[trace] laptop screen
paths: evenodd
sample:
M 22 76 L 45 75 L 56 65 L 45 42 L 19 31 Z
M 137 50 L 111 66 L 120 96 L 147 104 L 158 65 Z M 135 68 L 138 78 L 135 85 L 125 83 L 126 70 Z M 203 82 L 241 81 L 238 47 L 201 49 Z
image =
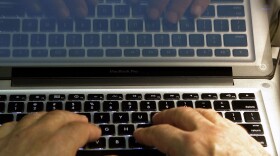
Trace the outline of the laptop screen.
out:
M 170 1 L 164 1 L 158 4 L 147 0 L 91 0 L 78 2 L 72 1 L 67 2 L 57 1 L 32 1 L 0 0 L 0 65 L 4 67 L 232 67 L 235 76 L 252 75 L 266 75 L 271 72 L 272 61 L 268 51 L 264 57 L 264 50 L 269 51 L 265 37 L 261 39 L 254 37 L 262 32 L 262 36 L 269 34 L 265 24 L 260 31 L 252 26 L 256 23 L 265 20 L 264 12 L 254 15 L 252 14 L 253 10 L 262 9 L 262 4 L 253 4 L 249 1 L 241 0 L 230 1 L 212 0 L 208 3 L 200 4 L 181 2 L 183 4 L 175 4 Z M 248 74 L 247 69 L 259 69 L 260 66 L 267 68 L 257 73 Z

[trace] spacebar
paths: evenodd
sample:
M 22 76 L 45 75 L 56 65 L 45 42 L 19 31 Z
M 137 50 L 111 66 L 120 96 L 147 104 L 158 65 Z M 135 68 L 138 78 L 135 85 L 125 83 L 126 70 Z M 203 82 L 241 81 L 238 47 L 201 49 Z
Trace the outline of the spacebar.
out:
M 80 150 L 78 151 L 76 156 L 104 156 L 108 155 L 125 156 L 141 156 L 145 155 L 150 156 L 164 156 L 166 155 L 162 153 L 157 150 L 153 149 L 132 149 L 134 150 L 128 149 L 130 150 Z

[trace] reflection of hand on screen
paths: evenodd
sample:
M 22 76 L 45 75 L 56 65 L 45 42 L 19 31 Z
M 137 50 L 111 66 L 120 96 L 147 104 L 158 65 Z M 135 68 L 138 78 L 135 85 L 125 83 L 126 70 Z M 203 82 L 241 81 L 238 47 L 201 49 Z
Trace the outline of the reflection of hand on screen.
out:
M 148 16 L 152 19 L 156 19 L 160 17 L 163 11 L 166 10 L 166 17 L 170 22 L 175 23 L 179 20 L 186 10 L 186 9 L 190 9 L 190 12 L 195 16 L 200 16 L 208 6 L 210 0 L 149 0 L 149 5 L 147 9 Z M 83 17 L 87 16 L 88 12 L 88 7 L 94 7 L 94 5 L 98 3 L 98 0 L 23 0 L 29 10 L 36 12 L 40 11 L 44 9 L 53 13 L 60 18 L 65 18 L 70 16 L 79 17 Z M 136 3 L 141 0 L 128 0 L 132 3 Z
M 23 0 L 23 1 L 25 4 L 27 9 L 32 12 L 40 12 L 43 10 L 54 13 L 54 14 L 60 18 L 65 18 L 71 16 L 69 15 L 76 17 L 83 17 L 87 16 L 88 12 L 88 7 L 92 7 L 96 4 L 98 0 Z
M 150 0 L 150 4 L 148 8 L 148 14 L 151 19 L 157 19 L 162 13 L 165 9 L 167 11 L 166 16 L 167 20 L 173 23 L 176 23 L 183 15 L 186 10 L 186 9 L 190 9 L 190 12 L 196 17 L 201 15 L 206 9 L 209 3 L 209 0 Z

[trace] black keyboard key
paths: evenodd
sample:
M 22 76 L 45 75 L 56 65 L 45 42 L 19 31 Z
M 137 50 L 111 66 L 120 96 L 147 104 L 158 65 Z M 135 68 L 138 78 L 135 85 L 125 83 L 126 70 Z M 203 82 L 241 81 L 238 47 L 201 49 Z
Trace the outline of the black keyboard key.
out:
M 14 47 L 27 47 L 29 44 L 29 36 L 26 34 L 14 34 L 13 36 L 13 40 L 12 42 Z
M 37 32 L 38 30 L 38 20 L 36 19 L 23 19 L 22 24 L 22 31 L 27 32 Z
M 261 124 L 238 124 L 241 126 L 250 134 L 264 134 L 263 128 Z
M 137 101 L 122 101 L 122 111 L 137 111 L 138 109 Z
M 126 21 L 123 19 L 113 19 L 110 21 L 111 27 L 111 31 L 118 32 L 124 32 L 126 29 Z
M 102 94 L 88 94 L 88 95 L 87 99 L 90 100 L 104 100 L 104 95 Z
M 27 100 L 27 96 L 25 95 L 10 95 L 10 101 L 26 101 Z
M 248 45 L 247 40 L 247 35 L 245 34 L 225 34 L 224 36 L 223 34 L 224 46 L 229 47 L 246 47 Z
M 246 30 L 246 24 L 245 20 L 232 20 L 231 23 L 231 28 L 233 32 L 245 32 Z
M 155 34 L 154 37 L 155 46 L 160 47 L 166 47 L 170 46 L 170 36 L 167 34 Z
M 118 125 L 118 135 L 133 135 L 133 134 L 135 130 L 134 125 L 132 124 L 122 124 Z
M 196 93 L 184 93 L 183 95 L 183 99 L 187 99 L 194 100 L 199 98 L 199 95 Z
M 192 47 L 203 47 L 205 43 L 204 42 L 204 35 L 202 34 L 190 34 L 189 37 L 189 45 Z
M 119 37 L 119 45 L 122 47 L 131 47 L 135 46 L 135 35 L 133 34 L 120 34 Z
M 8 107 L 8 112 L 13 112 L 11 113 L 16 112 L 23 112 L 24 110 L 24 106 L 25 108 L 24 103 L 25 102 L 9 102 Z
M 70 47 L 81 47 L 82 45 L 82 35 L 80 34 L 68 34 L 66 37 L 66 45 Z
M 115 34 L 103 34 L 102 37 L 102 46 L 107 47 L 116 47 L 117 45 L 117 35 Z
M 20 113 L 16 115 L 16 121 L 20 121 L 21 120 L 27 115 L 29 114 L 24 113 Z
M 110 114 L 108 113 L 95 113 L 94 116 L 94 123 L 109 123 L 110 121 Z
M 103 104 L 103 111 L 118 111 L 119 109 L 119 102 L 117 101 L 104 101 Z
M 187 45 L 187 36 L 184 34 L 173 34 L 172 37 L 172 46 L 179 47 L 186 47 Z
M 159 94 L 145 94 L 145 100 L 160 100 L 161 99 L 161 95 Z
M 256 101 L 239 100 L 238 100 L 234 101 L 232 101 L 232 106 L 233 110 L 258 110 L 257 104 Z
M 85 49 L 70 49 L 69 52 L 69 57 L 85 57 Z
M 107 100 L 123 100 L 123 95 L 121 94 L 107 94 Z
M 27 112 L 39 112 L 44 110 L 44 103 L 42 102 L 28 102 L 27 105 Z
M 214 21 L 214 31 L 217 32 L 228 32 L 229 30 L 229 24 L 228 20 L 224 19 L 223 20 L 219 19 L 215 20 Z
M 87 19 L 78 19 L 80 20 L 76 20 L 75 23 L 76 23 L 75 26 L 77 32 L 87 32 L 91 31 L 91 21 Z
M 63 34 L 50 34 L 48 38 L 48 45 L 51 47 L 64 47 L 65 38 Z
M 220 5 L 218 6 L 217 7 L 217 15 L 220 17 L 244 17 L 245 15 L 245 13 L 244 6 L 240 5 Z
M 221 99 L 236 99 L 237 97 L 235 93 L 221 93 L 220 96 Z
M 20 20 L 18 19 L 0 19 L 0 32 L 16 32 L 20 31 Z
M 232 121 L 233 122 L 242 122 L 241 112 L 240 114 L 240 112 L 226 112 L 225 114 L 225 118 L 226 118 Z
M 197 21 L 197 31 L 200 32 L 211 32 L 212 30 L 212 24 L 210 19 L 204 20 L 200 19 L 198 20 Z
M 175 107 L 175 105 L 174 101 L 159 101 L 158 105 L 159 103 L 159 111 L 160 111 L 173 108 Z
M 206 36 L 206 40 L 207 46 L 212 47 L 221 47 L 222 44 L 221 39 L 221 35 L 219 34 L 207 34 Z
M 266 136 L 252 136 L 255 140 L 259 142 L 263 147 L 267 147 L 267 143 L 265 137 Z
M 219 96 L 215 93 L 203 93 L 201 96 L 202 99 L 217 99 L 218 97 Z
M 129 121 L 129 114 L 127 113 L 114 113 L 113 116 L 113 123 L 128 123 Z
M 126 94 L 126 100 L 142 100 L 142 94 Z
M 143 49 L 142 51 L 142 55 L 145 57 L 157 57 L 158 55 L 158 49 Z
M 100 111 L 100 104 L 101 106 L 100 101 L 85 101 L 84 104 L 84 110 L 85 112 Z
M 84 100 L 85 99 L 85 95 L 83 94 L 69 94 L 68 99 L 69 100 L 79 100 L 77 101 Z
M 84 45 L 87 47 L 98 47 L 100 44 L 100 35 L 98 34 L 85 34 L 84 37 Z
M 7 95 L 0 95 L 0 101 L 6 101 L 7 99 Z
M 11 40 L 10 42 L 11 38 L 11 35 L 9 34 L 0 34 L 0 47 L 9 47 L 11 43 Z
M 145 20 L 145 28 L 147 32 L 159 32 L 160 30 L 160 20 Z
M 166 20 L 163 20 L 162 23 L 162 28 L 164 32 L 177 32 L 178 28 L 178 24 L 176 23 L 172 23 Z
M 108 20 L 106 19 L 97 19 L 93 20 L 93 31 L 97 31 L 98 32 L 102 31 L 107 32 L 108 30 L 108 25 L 109 27 Z
M 47 45 L 46 41 L 47 43 L 47 38 L 46 34 L 32 34 L 31 37 L 31 43 L 30 43 L 32 47 L 45 47 Z
M 109 148 L 125 148 L 126 146 L 125 138 L 123 137 L 110 137 L 108 141 L 109 141 Z
M 240 93 L 239 96 L 240 99 L 255 99 L 255 97 L 254 93 Z
M 9 17 L 16 17 L 20 16 L 21 17 L 25 15 L 25 10 L 21 3 L 15 3 L 17 4 L 13 3 L 12 5 L 9 4 L 5 5 L 5 2 L 4 0 L 4 3 L 1 4 L 0 15 L 0 16 Z M 10 1 L 6 1 L 8 3 L 10 3 Z M 3 2 L 2 0 L 1 2 Z
M 230 110 L 230 106 L 229 101 L 214 101 L 214 109 L 217 111 L 229 111 Z
M 179 100 L 180 99 L 180 95 L 176 93 L 175 94 L 171 93 L 166 94 L 168 93 L 164 94 L 164 97 L 162 97 L 166 100 Z
M 128 5 L 116 5 L 115 8 L 115 16 L 118 17 L 129 17 L 130 13 L 130 6 Z
M 65 103 L 65 110 L 75 112 L 80 112 L 81 110 L 81 102 L 77 101 L 69 102 L 69 101 Z
M 61 102 L 47 102 L 46 106 L 46 110 L 49 111 L 58 110 L 62 110 L 63 108 L 63 103 Z
M 128 19 L 128 31 L 133 32 L 142 32 L 143 30 L 143 20 L 134 19 L 130 19 L 129 21 Z
M 112 17 L 113 13 L 113 9 L 112 5 L 98 5 L 97 8 L 97 16 L 100 17 Z
M 56 28 L 56 20 L 54 19 L 42 19 L 40 22 L 40 31 L 43 32 L 55 32 Z
M 132 122 L 135 123 L 148 123 L 149 122 L 148 118 L 148 114 L 146 113 L 138 113 L 134 112 L 131 114 L 132 118 Z
M 100 138 L 96 141 L 88 143 L 86 147 L 90 149 L 101 149 L 99 148 L 103 149 L 101 148 L 106 148 L 106 139 L 102 137 Z
M 132 16 L 135 17 L 144 17 L 142 16 L 146 15 L 146 6 L 144 5 L 137 4 L 139 5 L 133 5 L 132 8 Z
M 177 101 L 177 107 L 189 107 L 193 108 L 193 102 L 191 101 Z
M 198 108 L 211 109 L 212 108 L 211 103 L 210 101 L 196 101 L 195 103 L 195 107 Z
M 245 122 L 261 122 L 260 116 L 258 112 L 244 112 L 243 116 L 244 115 Z
M 29 98 L 30 101 L 45 101 L 46 99 L 46 95 L 39 94 L 37 95 L 30 95 Z
M 156 111 L 156 102 L 154 101 L 141 101 L 140 104 L 140 110 L 143 111 Z
M 180 30 L 183 32 L 194 32 L 195 28 L 195 23 L 194 18 L 186 18 L 188 19 L 184 19 L 180 21 Z
M 14 120 L 14 118 L 13 114 L 0 114 L 0 125 L 4 124 L 5 123 L 10 122 Z
M 64 101 L 66 97 L 64 94 L 50 94 L 49 96 L 49 100 L 52 101 Z
M 58 24 L 57 22 L 58 28 L 58 32 L 73 32 L 74 27 L 74 23 L 72 19 L 67 19 L 63 20 L 58 20 Z
M 202 15 L 202 17 L 215 17 L 215 6 L 211 5 L 209 5 Z
M 138 34 L 137 37 L 137 46 L 142 47 L 151 47 L 153 45 L 153 41 L 152 36 L 151 34 Z
M 5 111 L 5 103 L 4 102 L 0 102 L 0 113 Z
M 115 135 L 116 131 L 115 133 L 115 125 L 99 125 L 100 128 L 102 132 L 102 136 L 111 135 Z

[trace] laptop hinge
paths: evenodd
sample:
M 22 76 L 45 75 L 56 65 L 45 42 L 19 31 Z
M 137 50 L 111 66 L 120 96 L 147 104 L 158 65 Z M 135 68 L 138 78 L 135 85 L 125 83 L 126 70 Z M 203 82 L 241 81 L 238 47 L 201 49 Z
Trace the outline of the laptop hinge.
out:
M 12 72 L 12 86 L 18 87 L 37 86 L 110 86 L 170 86 L 193 85 L 199 86 L 200 85 L 214 85 L 216 86 L 233 85 L 232 69 L 223 67 L 160 67 L 97 67 L 92 68 L 14 68 Z

